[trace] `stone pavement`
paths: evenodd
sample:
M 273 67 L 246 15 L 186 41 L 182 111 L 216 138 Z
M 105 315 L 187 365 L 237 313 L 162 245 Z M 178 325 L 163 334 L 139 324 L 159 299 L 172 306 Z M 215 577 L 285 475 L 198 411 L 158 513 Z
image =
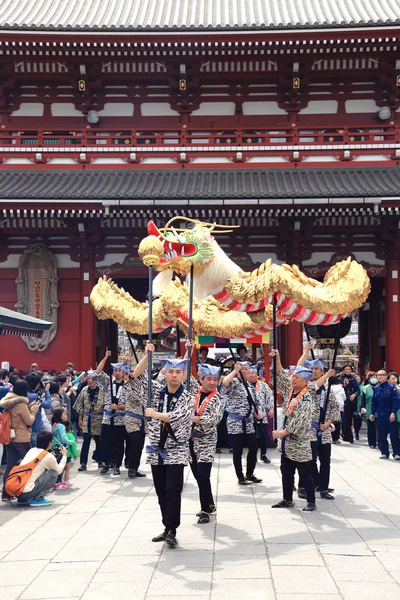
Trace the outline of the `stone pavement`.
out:
M 128 481 L 124 469 L 120 478 L 100 477 L 94 465 L 85 473 L 76 474 L 74 489 L 57 492 L 50 497 L 55 501 L 51 507 L 39 509 L 0 508 L 0 512 L 14 510 L 15 516 L 0 527 L 0 600 L 32 599 L 137 600 L 180 599 L 198 597 L 202 600 L 319 600 L 375 600 L 379 597 L 400 598 L 400 463 L 379 460 L 379 453 L 368 448 L 364 440 L 351 446 L 347 444 L 333 447 L 332 486 L 337 489 L 335 502 L 318 500 L 318 512 L 308 514 L 301 511 L 304 501 L 297 500 L 297 510 L 273 510 L 270 505 L 281 498 L 279 456 L 272 452 L 273 465 L 258 465 L 256 473 L 264 478 L 263 484 L 238 489 L 229 453 L 218 456 L 213 471 L 213 482 L 219 512 L 211 525 L 196 525 L 195 514 L 199 507 L 196 485 L 188 469 L 182 507 L 182 524 L 178 532 L 179 547 L 174 551 L 149 541 L 162 530 L 156 497 L 151 485 L 151 478 Z

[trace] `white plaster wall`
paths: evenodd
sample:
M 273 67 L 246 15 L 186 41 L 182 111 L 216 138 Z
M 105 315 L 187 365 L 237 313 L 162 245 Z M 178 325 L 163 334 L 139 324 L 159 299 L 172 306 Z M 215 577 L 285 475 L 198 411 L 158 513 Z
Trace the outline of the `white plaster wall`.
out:
M 380 155 L 361 155 L 354 158 L 352 162 L 375 161 L 387 161 L 391 160 L 390 156 Z
M 172 109 L 169 103 L 165 102 L 166 103 L 146 102 L 141 105 L 141 112 L 142 116 L 175 116 L 179 114 L 178 111 Z
M 106 254 L 104 260 L 99 262 L 96 262 L 96 268 L 99 267 L 110 266 L 113 264 L 117 263 L 121 263 L 121 265 L 128 254 L 126 251 L 125 253 L 121 254 Z
M 123 102 L 119 103 L 105 103 L 103 110 L 97 112 L 100 117 L 110 117 L 115 116 L 113 117 L 133 116 L 134 112 L 134 107 L 133 103 L 127 102 Z
M 230 116 L 234 115 L 235 111 L 235 103 L 231 102 L 204 102 L 200 104 L 199 108 L 192 113 L 193 115 L 198 116 Z
M 211 157 L 203 157 L 195 158 L 192 162 L 191 160 L 191 164 L 212 164 L 219 163 L 232 164 L 232 163 L 228 158 L 222 157 L 217 157 L 213 156 Z
M 338 101 L 334 100 L 328 100 L 318 101 L 309 101 L 308 105 L 304 108 L 299 111 L 299 114 L 336 114 L 338 109 Z
M 57 263 L 57 267 L 60 268 L 75 268 L 80 265 L 80 263 L 72 260 L 71 259 L 69 254 L 58 254 L 60 255 L 55 255 Z
M 72 117 L 81 117 L 83 116 L 82 112 L 76 109 L 73 103 L 51 103 L 51 112 L 52 116 L 59 117 L 71 116 Z
M 140 162 L 143 164 L 174 164 L 175 162 L 172 158 L 164 157 L 154 157 L 152 158 L 146 158 Z
M 248 160 L 246 160 L 246 163 L 286 163 L 290 161 L 284 158 L 285 157 L 269 156 L 258 156 L 256 157 L 252 157 Z
M 11 117 L 39 117 L 43 116 L 44 112 L 44 105 L 41 103 L 21 103 L 18 110 L 12 112 Z
M 278 103 L 273 101 L 261 102 L 256 102 L 248 101 L 243 103 L 242 108 L 244 115 L 286 115 L 287 111 L 279 107 Z
M 6 164 L 28 164 L 32 165 L 32 161 L 26 158 L 11 158 L 6 160 Z
M 58 268 L 76 268 L 80 263 L 71 260 L 70 256 L 67 254 L 58 254 L 60 255 L 55 255 Z M 19 268 L 19 261 L 22 254 L 10 254 L 5 262 L 0 262 L 0 269 L 7 268 Z
M 352 100 L 345 100 L 345 109 L 347 113 L 373 113 L 378 112 L 379 108 L 376 104 L 375 100 L 371 99 L 356 99 Z
M 329 263 L 334 253 L 332 252 L 322 252 L 318 253 L 313 253 L 310 259 L 303 261 L 302 266 L 315 266 L 322 262 L 327 262 Z M 354 251 L 352 253 L 358 262 L 364 261 L 376 265 L 385 265 L 384 260 L 378 259 L 374 252 L 370 252 Z M 341 253 L 346 254 L 346 249 Z
M 331 156 L 325 156 L 321 155 L 319 156 L 313 156 L 307 157 L 301 162 L 338 162 L 339 160 L 338 158 Z
M 126 162 L 121 158 L 106 157 L 104 158 L 97 158 L 93 160 L 91 164 L 126 164 Z

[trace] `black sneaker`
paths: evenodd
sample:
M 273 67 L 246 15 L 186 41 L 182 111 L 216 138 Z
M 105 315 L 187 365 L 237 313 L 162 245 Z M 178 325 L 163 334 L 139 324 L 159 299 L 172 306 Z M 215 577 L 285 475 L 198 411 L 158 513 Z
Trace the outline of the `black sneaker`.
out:
M 119 476 L 120 474 L 120 469 L 117 467 L 116 466 L 113 470 L 113 471 L 112 475 L 115 476 Z
M 152 537 L 152 542 L 164 542 L 166 538 L 167 534 L 167 533 L 165 530 L 163 533 L 158 535 L 153 538 Z
M 173 548 L 176 547 L 177 543 L 176 535 L 170 531 L 168 531 L 167 535 L 166 533 L 165 541 L 169 547 Z
M 247 476 L 246 477 L 247 481 L 250 481 L 252 483 L 261 483 L 262 481 L 262 479 L 258 478 L 254 475 L 249 476 L 251 477 Z
M 243 477 L 239 479 L 238 480 L 238 484 L 241 485 L 246 486 L 251 485 L 251 482 L 247 479 Z
M 205 524 L 210 522 L 210 516 L 208 513 L 201 511 L 197 522 L 199 524 Z
M 139 478 L 146 477 L 146 474 L 142 473 L 138 471 L 136 471 L 136 477 Z
M 321 498 L 329 500 L 334 500 L 335 498 L 334 496 L 329 493 L 329 491 L 324 491 L 326 492 L 321 492 L 320 495 Z
M 303 488 L 299 488 L 297 492 L 298 498 L 301 499 L 307 499 L 307 495 L 305 489 Z
M 359 440 L 360 439 L 358 434 L 356 434 L 355 438 L 358 442 Z
M 283 500 L 278 503 L 274 505 L 272 505 L 272 508 L 292 508 L 294 507 L 294 503 L 293 501 L 291 502 L 284 500 Z
M 207 514 L 211 515 L 215 515 L 217 511 L 216 506 L 214 505 L 210 505 L 209 509 Z M 203 513 L 205 511 L 200 510 L 197 514 L 196 512 L 196 517 L 200 517 Z
M 305 512 L 311 512 L 316 510 L 317 508 L 315 503 L 308 503 L 308 501 L 306 505 L 302 510 Z
M 128 477 L 131 478 L 136 478 L 136 470 L 134 469 L 129 469 L 128 472 Z
M 104 465 L 101 470 L 100 473 L 102 475 L 107 474 L 109 470 L 109 467 L 105 465 Z
M 221 454 L 219 453 L 223 453 L 222 452 L 221 448 L 216 448 L 216 453 Z
M 260 457 L 260 460 L 266 464 L 270 464 L 271 462 L 271 461 L 267 455 L 264 455 Z
M 82 472 L 87 470 L 87 468 L 85 464 L 82 464 L 78 469 L 79 472 Z

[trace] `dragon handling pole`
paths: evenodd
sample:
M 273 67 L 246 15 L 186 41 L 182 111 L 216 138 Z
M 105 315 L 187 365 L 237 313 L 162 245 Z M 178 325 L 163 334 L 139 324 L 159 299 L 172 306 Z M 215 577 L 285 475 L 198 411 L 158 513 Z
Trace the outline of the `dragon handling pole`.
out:
M 334 352 L 332 362 L 332 364 L 330 368 L 335 368 L 336 361 L 340 342 L 340 329 L 341 321 L 340 319 L 338 326 L 337 334 L 335 340 Z M 329 379 L 325 400 L 323 412 L 321 422 L 323 423 L 325 422 L 327 409 L 331 387 L 331 382 Z
M 133 353 L 136 363 L 137 365 L 139 361 L 138 358 L 135 348 L 133 344 L 133 341 L 130 333 L 128 332 L 126 332 L 127 334 L 131 349 Z
M 193 288 L 193 278 L 194 268 L 192 263 L 190 270 L 189 300 L 189 308 L 188 331 L 188 340 L 192 342 L 193 334 L 193 297 L 194 293 Z M 192 368 L 192 353 L 193 349 L 190 346 L 188 354 L 189 361 L 187 365 L 187 390 L 189 391 L 190 387 L 190 383 Z
M 273 357 L 273 388 L 274 410 L 274 429 L 277 430 L 277 365 L 276 354 Z M 273 305 L 273 347 L 276 351 L 277 339 L 277 314 L 276 299 L 274 296 Z
M 113 371 L 111 361 L 111 356 L 109 356 L 109 369 L 110 389 L 110 393 L 112 401 L 112 403 L 114 402 L 113 393 L 113 386 L 112 373 Z M 108 350 L 112 349 L 111 348 L 110 327 L 109 323 L 109 319 L 107 319 L 106 322 L 107 342 Z M 113 413 L 116 411 L 112 411 Z

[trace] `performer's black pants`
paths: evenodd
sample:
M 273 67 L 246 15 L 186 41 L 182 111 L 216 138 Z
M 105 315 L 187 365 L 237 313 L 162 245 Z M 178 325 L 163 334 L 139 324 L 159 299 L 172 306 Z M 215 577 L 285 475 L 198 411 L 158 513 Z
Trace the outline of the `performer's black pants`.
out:
M 266 456 L 269 438 L 268 437 L 268 423 L 264 423 L 260 422 L 262 423 L 257 424 L 258 430 L 259 435 L 258 442 L 260 449 L 261 457 Z
M 250 477 L 253 475 L 257 459 L 257 454 L 258 448 L 255 433 L 249 434 L 245 433 L 231 435 L 233 452 L 233 462 L 236 474 L 239 479 L 243 478 L 242 455 L 244 446 L 247 445 L 248 450 L 247 461 L 246 476 Z
M 353 419 L 355 435 L 358 436 L 361 429 L 362 424 L 362 420 L 361 416 L 357 413 L 358 414 L 353 414 Z
M 192 461 L 190 466 L 193 474 L 198 484 L 200 501 L 202 511 L 209 513 L 214 505 L 214 501 L 212 492 L 210 476 L 211 477 L 212 462 L 198 462 L 197 457 L 194 451 L 193 442 L 190 441 L 189 445 Z
M 108 467 L 120 467 L 122 463 L 124 452 L 125 431 L 125 426 L 119 425 L 120 426 L 103 424 L 101 433 L 102 443 L 102 459 Z
M 312 466 L 312 474 L 315 488 L 318 487 L 320 492 L 324 492 L 328 490 L 330 477 L 331 443 L 321 444 L 318 442 L 311 442 L 312 453 L 313 457 Z M 320 466 L 318 470 L 317 460 L 319 458 Z M 299 488 L 300 486 L 300 480 L 299 482 Z
M 166 531 L 170 531 L 175 535 L 176 531 L 180 524 L 181 504 L 181 495 L 183 487 L 184 471 L 184 465 L 151 465 L 154 485 L 157 495 L 162 517 L 162 522 Z
M 90 445 L 91 439 L 93 438 L 95 442 L 95 451 L 93 456 L 98 462 L 100 459 L 100 435 L 92 435 L 88 432 L 83 434 L 83 442 L 80 455 L 80 465 L 87 465 L 88 460 L 88 456 Z
M 356 405 L 355 401 L 346 400 L 344 408 L 345 420 L 343 430 L 343 440 L 349 442 L 353 442 L 353 436 L 352 427 L 354 407 Z
M 377 442 L 377 436 L 376 421 L 371 422 L 368 418 L 367 423 L 367 432 L 368 442 L 369 446 L 375 446 L 376 448 Z
M 298 470 L 299 476 L 303 483 L 307 496 L 307 502 L 315 504 L 315 494 L 314 483 L 312 475 L 312 461 L 306 462 L 299 462 L 293 461 L 282 455 L 281 458 L 281 472 L 282 476 L 283 498 L 288 502 L 292 502 L 293 500 L 294 477 L 296 469 Z
M 144 430 L 139 430 L 137 431 L 128 433 L 128 438 L 129 442 L 128 446 L 129 450 L 128 461 L 128 468 L 131 469 L 138 470 L 140 464 L 145 438 Z

